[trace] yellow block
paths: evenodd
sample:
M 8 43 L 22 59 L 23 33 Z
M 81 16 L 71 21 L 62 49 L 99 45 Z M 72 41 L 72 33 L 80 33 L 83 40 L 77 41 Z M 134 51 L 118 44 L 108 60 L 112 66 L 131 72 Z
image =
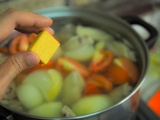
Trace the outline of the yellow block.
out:
M 53 55 L 59 46 L 61 44 L 47 31 L 45 30 L 43 31 L 36 36 L 36 37 L 29 47 L 28 50 L 33 52 L 37 54 L 39 56 L 40 60 L 40 64 L 47 64 L 50 59 Z

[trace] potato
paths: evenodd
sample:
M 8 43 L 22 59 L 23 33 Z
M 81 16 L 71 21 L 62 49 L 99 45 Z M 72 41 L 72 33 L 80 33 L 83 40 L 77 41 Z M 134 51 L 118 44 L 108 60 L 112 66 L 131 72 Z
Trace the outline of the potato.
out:
M 31 73 L 23 80 L 23 84 L 26 83 L 32 84 L 33 85 L 39 89 L 43 96 L 46 101 L 51 101 L 55 99 L 60 92 L 62 84 L 62 78 L 61 74 L 56 70 L 54 69 L 50 69 L 46 71 L 44 70 L 38 70 Z
M 47 117 L 61 117 L 62 115 L 61 116 L 61 111 L 63 106 L 61 102 L 47 102 L 49 103 L 45 103 L 29 111 L 29 114 L 36 116 Z
M 20 85 L 16 90 L 16 93 L 18 97 L 18 98 L 24 106 L 25 107 L 28 109 L 30 109 L 39 105 L 43 102 L 43 100 L 42 96 L 40 92 L 37 88 L 30 84 L 24 84 Z
M 85 84 L 84 80 L 80 74 L 81 73 L 79 73 L 75 71 L 72 72 L 68 75 L 64 81 L 62 93 L 62 100 L 65 105 L 70 105 L 74 103 L 76 101 L 82 96 L 82 92 L 85 86 Z
M 92 96 L 88 96 L 81 99 L 76 102 L 72 107 L 73 112 L 78 116 L 84 115 L 96 112 L 104 109 L 113 105 L 113 104 L 110 98 L 105 95 L 96 95 Z

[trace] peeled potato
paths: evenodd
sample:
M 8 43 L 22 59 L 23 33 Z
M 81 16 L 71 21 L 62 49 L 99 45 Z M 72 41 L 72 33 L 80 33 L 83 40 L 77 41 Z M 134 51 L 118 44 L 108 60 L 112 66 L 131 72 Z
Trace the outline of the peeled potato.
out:
M 29 111 L 29 114 L 36 116 L 47 117 L 61 117 L 61 111 L 63 106 L 61 102 L 48 102 L 50 103 L 45 103 Z
M 73 112 L 78 116 L 84 115 L 96 112 L 104 109 L 113 105 L 113 104 L 110 98 L 105 95 L 93 95 L 95 96 L 91 96 L 85 97 L 77 101 L 72 107 Z
M 91 59 L 93 57 L 95 50 L 93 46 L 86 44 L 87 45 L 83 45 L 79 48 L 74 50 L 66 51 L 64 54 L 64 56 L 74 59 L 78 61 L 83 61 L 81 62 L 86 61 L 87 61 Z
M 18 98 L 24 106 L 28 109 L 30 109 L 39 105 L 43 102 L 43 100 L 42 96 L 40 92 L 37 88 L 30 84 L 23 84 L 19 86 L 16 90 L 16 91 Z
M 50 69 L 46 71 L 44 70 L 38 70 L 31 73 L 23 80 L 23 83 L 28 83 L 33 85 L 39 89 L 43 96 L 46 101 L 50 101 L 56 98 L 59 93 L 61 89 L 62 83 L 62 77 L 60 73 L 54 69 Z
M 72 72 L 68 75 L 64 81 L 62 93 L 62 100 L 65 105 L 70 105 L 74 103 L 76 101 L 82 96 L 82 92 L 85 86 L 85 84 L 84 80 L 80 74 L 81 73 L 79 73 L 75 71 Z

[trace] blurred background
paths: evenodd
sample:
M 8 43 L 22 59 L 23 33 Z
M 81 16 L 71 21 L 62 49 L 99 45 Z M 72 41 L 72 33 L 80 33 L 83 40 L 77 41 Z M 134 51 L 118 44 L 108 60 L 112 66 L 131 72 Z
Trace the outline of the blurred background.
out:
M 153 26 L 160 32 L 160 0 L 0 0 L 0 14 L 8 8 L 14 8 L 23 10 L 33 12 L 37 10 L 46 8 L 55 7 L 67 6 L 80 7 L 95 9 L 99 10 L 105 13 L 120 16 L 128 16 L 135 15 L 140 17 L 147 22 Z M 159 36 L 157 42 L 155 46 L 150 52 L 150 64 L 148 73 L 145 78 L 146 80 L 144 83 L 142 90 L 143 94 L 142 95 L 142 100 L 146 102 L 147 103 L 155 94 L 159 89 L 160 92 L 160 58 L 159 60 L 160 52 L 160 38 Z M 142 38 L 147 38 L 148 36 L 147 32 L 142 28 L 138 26 L 133 26 L 134 29 L 139 33 Z

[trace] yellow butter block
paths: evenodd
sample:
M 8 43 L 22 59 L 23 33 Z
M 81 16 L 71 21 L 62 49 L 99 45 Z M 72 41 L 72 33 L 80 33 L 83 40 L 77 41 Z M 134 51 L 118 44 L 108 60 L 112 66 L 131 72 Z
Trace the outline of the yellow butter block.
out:
M 61 44 L 47 31 L 45 30 L 43 31 L 36 36 L 36 37 L 29 47 L 28 50 L 33 52 L 37 54 L 39 57 L 42 65 L 43 64 L 47 64 L 50 59 L 53 55 L 59 46 Z

